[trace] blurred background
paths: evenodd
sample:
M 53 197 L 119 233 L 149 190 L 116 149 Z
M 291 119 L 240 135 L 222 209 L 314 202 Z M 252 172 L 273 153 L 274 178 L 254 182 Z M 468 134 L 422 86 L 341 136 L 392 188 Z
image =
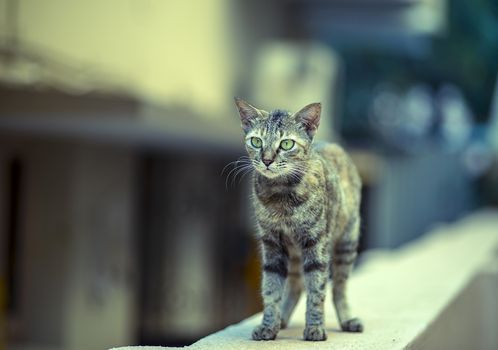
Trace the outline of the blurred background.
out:
M 225 165 L 243 155 L 242 136 L 232 96 L 241 96 L 262 109 L 283 108 L 293 110 L 319 100 L 325 105 L 319 137 L 343 144 L 352 155 L 364 181 L 361 251 L 376 248 L 395 248 L 422 235 L 439 222 L 451 222 L 479 208 L 498 204 L 498 2 L 491 0 L 264 0 L 245 1 L 75 0 L 0 0 L 0 349 L 27 350 L 94 350 L 123 345 L 184 345 L 259 311 L 259 263 L 248 196 L 250 178 Z

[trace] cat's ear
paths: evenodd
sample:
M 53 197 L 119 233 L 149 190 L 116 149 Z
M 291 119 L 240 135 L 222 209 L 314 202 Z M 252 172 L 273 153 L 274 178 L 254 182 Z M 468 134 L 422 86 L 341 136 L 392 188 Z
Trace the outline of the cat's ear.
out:
M 239 112 L 242 128 L 246 132 L 250 129 L 252 125 L 255 120 L 262 117 L 262 112 L 242 99 L 235 96 L 234 100 Z
M 302 123 L 303 126 L 308 135 L 312 138 L 315 134 L 318 128 L 320 122 L 321 112 L 321 103 L 311 103 L 300 110 L 294 114 L 295 117 L 298 122 Z

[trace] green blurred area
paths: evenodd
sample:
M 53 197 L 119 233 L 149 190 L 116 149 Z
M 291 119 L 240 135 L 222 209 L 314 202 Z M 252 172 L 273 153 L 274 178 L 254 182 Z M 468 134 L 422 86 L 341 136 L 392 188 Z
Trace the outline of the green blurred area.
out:
M 372 92 L 379 83 L 389 83 L 404 91 L 415 83 L 423 83 L 435 89 L 444 83 L 451 83 L 461 88 L 472 109 L 477 122 L 485 122 L 489 120 L 492 104 L 493 92 L 495 87 L 498 69 L 498 2 L 489 0 L 469 1 L 456 0 L 447 2 L 446 24 L 441 31 L 426 39 L 413 50 L 401 42 L 393 47 L 386 48 L 381 41 L 374 45 L 362 46 L 349 43 L 338 45 L 337 49 L 343 56 L 346 63 L 347 79 L 345 97 L 344 132 L 352 137 L 365 137 L 369 131 L 365 123 L 367 114 L 365 107 L 369 103 Z

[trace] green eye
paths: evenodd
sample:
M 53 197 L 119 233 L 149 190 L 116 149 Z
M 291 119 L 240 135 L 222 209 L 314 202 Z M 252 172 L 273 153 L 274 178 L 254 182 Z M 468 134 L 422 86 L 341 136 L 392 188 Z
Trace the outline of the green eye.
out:
M 295 144 L 295 142 L 294 140 L 286 139 L 287 140 L 282 140 L 280 144 L 280 148 L 282 148 L 284 150 L 289 150 L 293 148 Z
M 261 148 L 262 146 L 262 140 L 260 138 L 256 137 L 251 137 L 250 141 L 252 146 L 256 148 Z

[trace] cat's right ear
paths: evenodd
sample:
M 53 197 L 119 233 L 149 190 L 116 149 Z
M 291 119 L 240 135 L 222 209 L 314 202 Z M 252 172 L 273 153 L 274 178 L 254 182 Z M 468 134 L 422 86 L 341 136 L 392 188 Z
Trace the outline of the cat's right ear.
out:
M 250 130 L 253 124 L 256 119 L 261 118 L 261 113 L 259 110 L 242 99 L 237 97 L 234 98 L 240 116 L 242 129 L 246 132 Z

